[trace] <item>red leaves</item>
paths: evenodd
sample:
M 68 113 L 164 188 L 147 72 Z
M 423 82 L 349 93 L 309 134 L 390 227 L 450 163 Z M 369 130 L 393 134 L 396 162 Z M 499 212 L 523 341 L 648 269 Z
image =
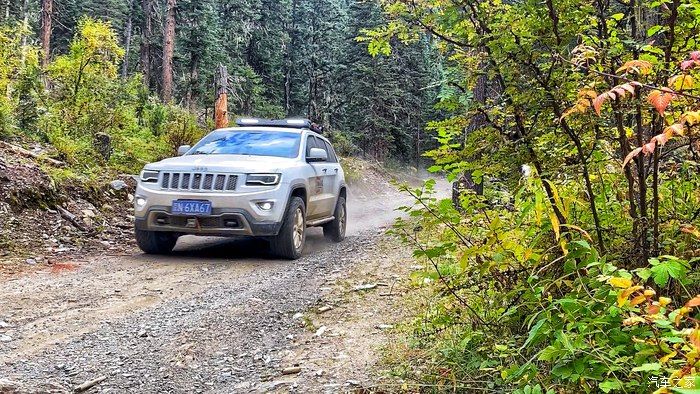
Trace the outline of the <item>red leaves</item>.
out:
M 654 90 L 648 94 L 648 102 L 654 106 L 661 116 L 665 116 L 664 115 L 665 110 L 675 96 L 674 90 L 665 87 L 660 90 Z
M 700 66 L 700 51 L 694 51 L 690 53 L 689 59 L 682 62 L 680 68 L 685 71 L 685 70 L 698 66 Z
M 692 299 L 688 301 L 685 305 L 687 307 L 693 307 L 700 306 L 700 295 L 697 295 Z
M 636 88 L 642 86 L 642 84 L 636 81 L 632 81 L 627 83 L 613 87 L 612 89 L 599 95 L 593 100 L 592 105 L 597 115 L 600 116 L 601 112 L 602 105 L 609 99 L 615 100 L 619 100 L 626 97 L 627 92 L 633 97 L 634 97 L 636 93 Z
M 600 116 L 601 114 L 601 108 L 603 104 L 607 99 L 609 96 L 608 92 L 605 92 L 596 97 L 593 101 L 592 105 L 597 115 Z
M 631 160 L 642 152 L 643 148 L 644 147 L 638 147 L 631 151 L 624 159 L 622 167 L 624 168 Z
M 640 153 L 646 155 L 651 154 L 655 151 L 657 144 L 660 146 L 664 146 L 675 134 L 682 135 L 684 134 L 684 127 L 683 123 L 676 123 L 667 127 L 666 127 L 662 133 L 653 137 L 648 143 L 631 151 L 624 159 L 622 167 L 624 168 L 632 159 L 640 154 Z

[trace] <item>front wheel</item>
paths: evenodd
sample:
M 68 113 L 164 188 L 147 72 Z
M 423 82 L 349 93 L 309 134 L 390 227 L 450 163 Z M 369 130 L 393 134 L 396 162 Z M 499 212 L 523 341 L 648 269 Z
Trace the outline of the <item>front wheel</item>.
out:
M 334 220 L 328 223 L 323 226 L 323 233 L 326 238 L 335 242 L 340 242 L 344 240 L 346 231 L 347 217 L 347 211 L 345 197 L 339 197 L 336 206 L 334 214 Z
M 270 244 L 272 252 L 276 255 L 280 257 L 293 260 L 301 257 L 305 242 L 306 230 L 305 207 L 304 201 L 298 197 L 293 197 L 290 202 L 281 228 L 279 234 L 271 239 Z
M 147 254 L 167 254 L 171 253 L 176 244 L 178 237 L 175 233 L 150 231 L 135 229 L 135 238 L 140 249 Z

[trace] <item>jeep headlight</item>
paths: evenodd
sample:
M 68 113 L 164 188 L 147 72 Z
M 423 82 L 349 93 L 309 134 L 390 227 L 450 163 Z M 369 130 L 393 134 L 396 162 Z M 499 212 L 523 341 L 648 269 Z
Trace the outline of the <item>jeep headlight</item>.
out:
M 246 179 L 246 185 L 257 185 L 270 186 L 275 185 L 279 183 L 281 178 L 281 174 L 277 173 L 260 173 L 258 174 L 247 174 Z
M 140 176 L 140 180 L 143 182 L 150 183 L 157 183 L 158 181 L 159 175 L 159 171 L 155 170 L 147 170 L 145 169 L 141 172 Z

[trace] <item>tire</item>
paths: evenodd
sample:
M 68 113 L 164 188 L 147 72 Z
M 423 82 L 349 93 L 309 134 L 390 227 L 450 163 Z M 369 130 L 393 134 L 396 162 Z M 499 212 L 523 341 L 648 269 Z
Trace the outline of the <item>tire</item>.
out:
M 147 254 L 167 254 L 171 253 L 177 241 L 178 237 L 176 234 L 167 232 L 158 232 L 135 229 L 135 238 L 140 249 Z
M 339 197 L 336 206 L 334 213 L 335 219 L 323 226 L 323 233 L 326 238 L 334 242 L 340 242 L 344 240 L 346 231 L 347 219 L 347 211 L 345 197 Z
M 279 234 L 270 240 L 270 245 L 272 253 L 282 258 L 293 260 L 300 258 L 304 247 L 306 234 L 306 228 L 305 205 L 303 200 L 298 197 L 292 197 L 288 206 Z

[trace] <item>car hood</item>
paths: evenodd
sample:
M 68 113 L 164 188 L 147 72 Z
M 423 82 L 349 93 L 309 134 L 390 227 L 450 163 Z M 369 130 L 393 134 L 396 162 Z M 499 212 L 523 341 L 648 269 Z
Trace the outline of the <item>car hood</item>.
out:
M 187 171 L 249 173 L 254 172 L 262 173 L 267 172 L 277 172 L 281 168 L 288 167 L 294 163 L 296 159 L 267 156 L 239 155 L 187 155 L 183 156 L 170 158 L 157 162 L 146 165 L 144 169 L 167 171 Z

